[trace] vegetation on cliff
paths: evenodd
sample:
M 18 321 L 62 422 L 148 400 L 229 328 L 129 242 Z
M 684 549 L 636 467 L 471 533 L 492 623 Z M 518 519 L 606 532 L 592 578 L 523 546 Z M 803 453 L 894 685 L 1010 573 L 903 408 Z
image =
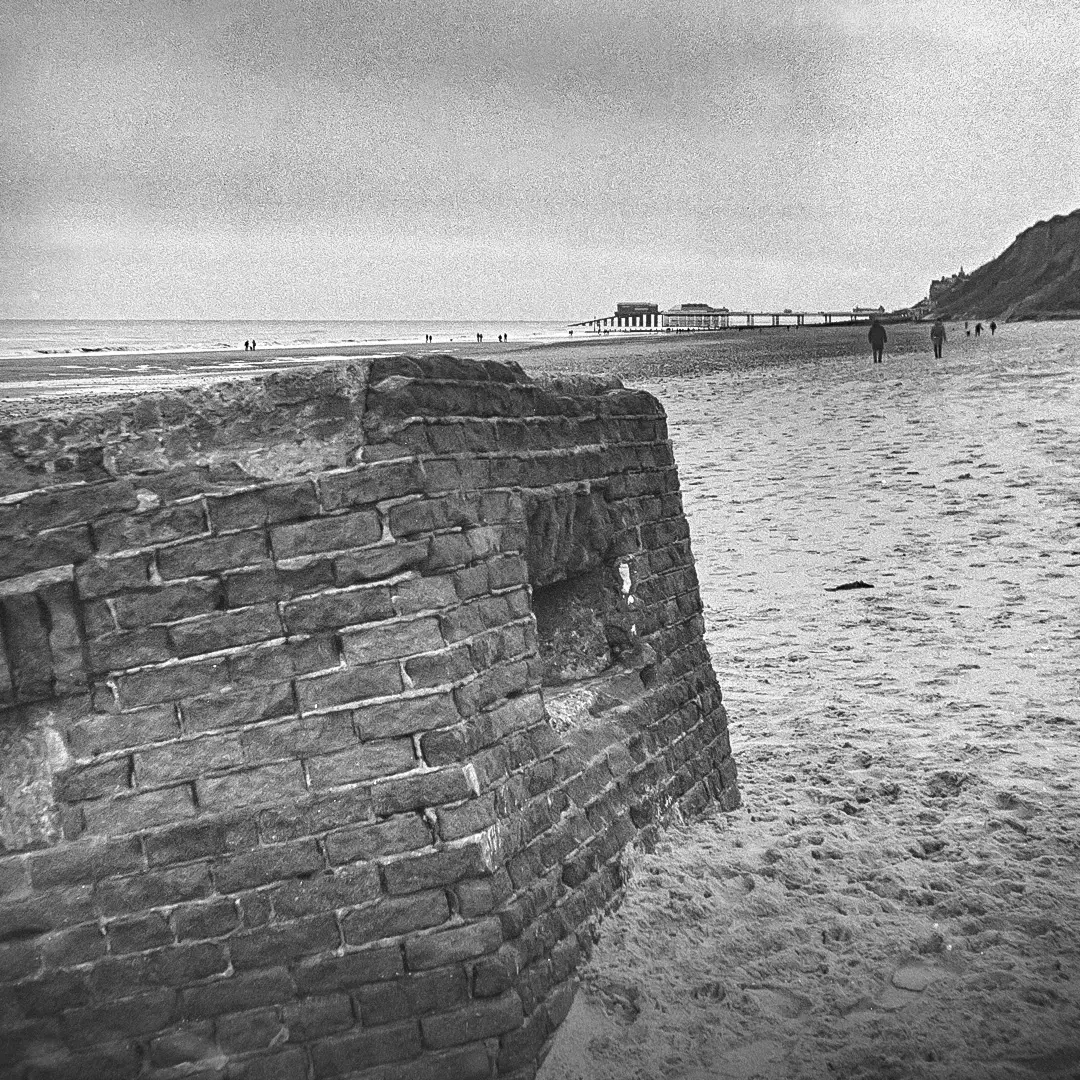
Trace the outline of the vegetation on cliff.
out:
M 1000 321 L 1029 319 L 1080 318 L 1080 213 L 1079 209 L 1067 215 L 1059 215 L 1037 223 L 1019 234 L 1003 253 L 974 271 L 937 299 L 935 307 L 940 314 L 949 319 L 996 319 Z

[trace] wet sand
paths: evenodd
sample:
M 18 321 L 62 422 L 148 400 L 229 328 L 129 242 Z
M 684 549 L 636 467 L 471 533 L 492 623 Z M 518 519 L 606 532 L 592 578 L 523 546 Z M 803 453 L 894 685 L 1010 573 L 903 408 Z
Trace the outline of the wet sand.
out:
M 1023 1078 L 1080 1076 L 1080 324 L 1009 327 L 992 341 L 960 340 L 935 362 L 922 343 L 874 368 L 867 357 L 754 366 L 649 385 L 667 406 L 700 577 L 709 646 L 729 710 L 744 806 L 669 830 L 656 852 L 631 854 L 632 881 L 622 907 L 607 919 L 578 996 L 540 1075 L 543 1080 L 623 1080 L 653 1078 Z M 858 580 L 874 587 L 826 591 Z

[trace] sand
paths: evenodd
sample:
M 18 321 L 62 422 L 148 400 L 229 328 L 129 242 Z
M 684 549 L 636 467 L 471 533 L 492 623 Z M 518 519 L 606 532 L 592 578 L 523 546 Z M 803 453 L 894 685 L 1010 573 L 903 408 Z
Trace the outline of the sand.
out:
M 668 412 L 697 559 L 709 646 L 729 710 L 744 802 L 742 810 L 673 826 L 654 852 L 630 851 L 631 883 L 622 907 L 607 918 L 575 1004 L 541 1073 L 542 1080 L 651 1080 L 655 1078 L 1015 1078 L 1080 1076 L 1080 717 L 1077 577 L 1080 553 L 1080 322 L 1002 327 L 995 339 L 975 341 L 953 326 L 943 361 L 933 361 L 924 327 L 892 327 L 884 365 L 870 365 L 864 328 L 591 342 L 511 350 L 528 370 L 612 372 L 659 395 Z M 13 416 L 42 403 L 25 397 Z M 78 395 L 48 408 L 85 405 Z M 856 581 L 873 587 L 826 591 Z
M 622 907 L 607 919 L 575 1004 L 541 1073 L 542 1080 L 627 1080 L 631 1078 L 1080 1077 L 1080 718 L 1077 578 L 1080 550 L 1080 323 L 1005 328 L 993 341 L 954 338 L 941 362 L 926 354 L 925 331 L 889 335 L 911 345 L 875 368 L 865 356 L 761 366 L 646 384 L 667 406 L 697 558 L 709 645 L 729 713 L 744 802 L 742 809 L 671 828 L 655 851 L 630 853 L 631 884 Z M 826 591 L 856 581 L 873 587 Z

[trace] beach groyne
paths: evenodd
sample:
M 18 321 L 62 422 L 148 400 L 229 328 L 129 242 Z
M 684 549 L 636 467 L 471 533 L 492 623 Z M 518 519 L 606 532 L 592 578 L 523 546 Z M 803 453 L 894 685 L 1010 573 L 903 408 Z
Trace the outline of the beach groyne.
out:
M 517 366 L 433 356 L 385 358 L 188 392 L 141 396 L 68 417 L 27 420 L 0 430 L 0 1077 L 415 1078 L 529 1077 L 572 1000 L 574 971 L 623 885 L 620 852 L 638 836 L 648 841 L 668 816 L 739 801 L 724 709 L 705 645 L 696 575 L 663 411 L 655 398 L 608 379 L 531 380 Z

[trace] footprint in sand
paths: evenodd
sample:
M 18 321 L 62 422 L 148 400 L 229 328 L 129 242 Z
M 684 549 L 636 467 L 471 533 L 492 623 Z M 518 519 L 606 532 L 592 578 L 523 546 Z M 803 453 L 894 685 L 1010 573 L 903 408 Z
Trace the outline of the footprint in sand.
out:
M 809 997 L 781 988 L 758 987 L 745 989 L 744 993 L 764 1016 L 780 1019 L 794 1019 L 811 1010 L 813 1003 Z

